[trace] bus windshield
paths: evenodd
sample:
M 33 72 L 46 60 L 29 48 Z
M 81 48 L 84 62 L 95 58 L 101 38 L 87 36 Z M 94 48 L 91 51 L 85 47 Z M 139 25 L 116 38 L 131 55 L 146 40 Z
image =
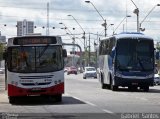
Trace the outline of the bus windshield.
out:
M 120 39 L 117 41 L 116 56 L 116 66 L 118 70 L 126 71 L 152 71 L 154 67 L 154 52 L 153 41 L 148 39 L 138 38 L 140 39 L 131 39 L 127 38 L 125 39 Z
M 63 62 L 62 51 L 62 47 L 60 46 L 46 45 L 44 46 L 24 46 L 12 47 L 8 48 L 8 70 L 13 72 L 24 73 L 32 73 L 51 72 L 61 70 L 63 69 Z

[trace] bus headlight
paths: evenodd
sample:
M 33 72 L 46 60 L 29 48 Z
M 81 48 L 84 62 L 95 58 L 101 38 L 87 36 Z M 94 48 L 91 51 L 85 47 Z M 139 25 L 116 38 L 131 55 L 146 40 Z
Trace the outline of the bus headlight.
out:
M 151 75 L 147 75 L 146 78 L 153 78 L 154 76 L 154 74 L 149 74 Z
M 11 84 L 17 86 L 18 84 L 18 82 L 14 81 L 12 81 Z

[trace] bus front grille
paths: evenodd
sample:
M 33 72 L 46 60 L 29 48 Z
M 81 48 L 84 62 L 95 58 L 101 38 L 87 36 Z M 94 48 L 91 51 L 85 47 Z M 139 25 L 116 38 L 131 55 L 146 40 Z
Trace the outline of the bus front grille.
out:
M 52 82 L 40 83 L 36 83 L 38 82 L 34 83 L 21 83 L 22 85 L 27 86 L 33 86 L 38 85 L 36 86 L 44 85 L 48 85 Z
M 19 76 L 21 80 L 21 82 L 20 83 L 25 86 L 35 86 L 48 85 L 52 83 L 52 77 L 55 75 L 43 75 L 41 76 Z M 44 81 L 39 81 L 39 80 L 43 80 Z M 33 82 L 28 82 L 31 81 Z M 36 80 L 38 81 L 35 81 Z
M 50 79 L 55 75 L 45 75 L 41 76 L 19 76 L 21 80 L 22 79 Z

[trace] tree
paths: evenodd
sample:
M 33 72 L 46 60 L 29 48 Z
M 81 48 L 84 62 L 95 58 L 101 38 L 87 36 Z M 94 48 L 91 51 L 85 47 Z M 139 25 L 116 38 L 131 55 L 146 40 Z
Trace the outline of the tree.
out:
M 3 57 L 4 47 L 5 49 L 4 44 L 0 43 L 0 61 L 3 60 Z

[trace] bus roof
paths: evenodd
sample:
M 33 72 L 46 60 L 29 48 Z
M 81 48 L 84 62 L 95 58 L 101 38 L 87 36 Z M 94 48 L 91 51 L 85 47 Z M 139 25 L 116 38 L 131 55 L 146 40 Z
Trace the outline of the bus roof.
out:
M 146 35 L 142 33 L 134 32 L 122 32 L 122 33 L 114 35 L 116 38 L 116 39 L 125 38 L 144 38 L 153 40 L 153 38 Z
M 139 38 L 144 38 L 148 39 L 153 40 L 153 38 L 142 33 L 134 32 L 121 32 L 123 33 L 116 34 L 112 36 L 106 37 L 101 40 L 103 40 L 113 37 L 117 38 L 115 39 L 128 38 L 136 38 L 134 39 Z
M 57 37 L 62 38 L 59 36 L 52 36 L 40 35 L 34 35 L 30 34 L 30 35 L 21 36 L 17 36 L 9 38 L 7 39 L 15 38 L 19 38 L 32 37 Z

